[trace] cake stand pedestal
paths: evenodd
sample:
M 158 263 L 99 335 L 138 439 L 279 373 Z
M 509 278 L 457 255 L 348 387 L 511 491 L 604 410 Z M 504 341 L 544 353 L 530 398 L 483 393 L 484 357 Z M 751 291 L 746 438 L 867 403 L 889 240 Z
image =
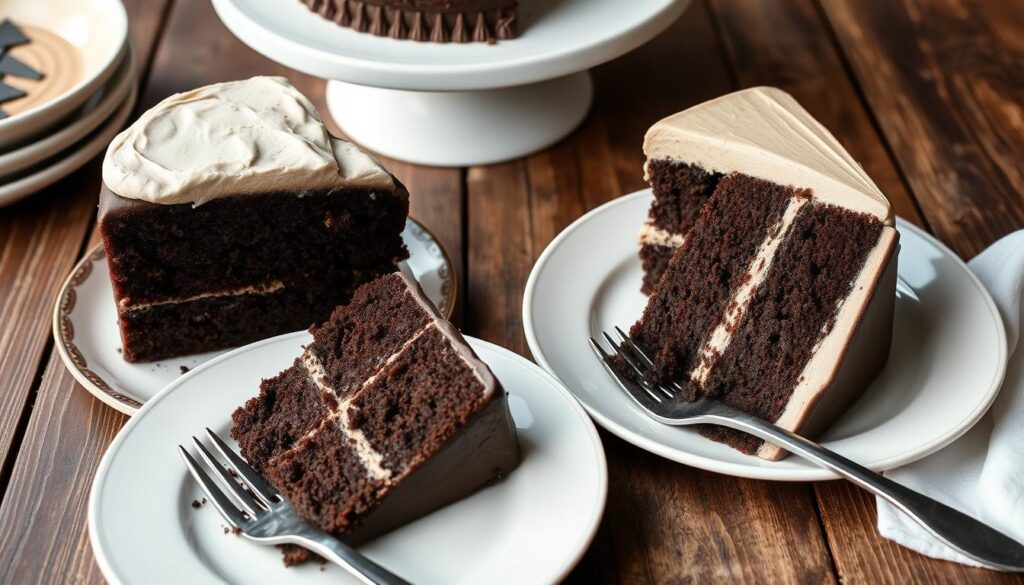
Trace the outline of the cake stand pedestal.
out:
M 349 138 L 371 150 L 389 157 L 419 164 L 439 166 L 464 166 L 472 164 L 484 164 L 517 158 L 551 145 L 571 133 L 584 119 L 592 103 L 593 90 L 589 73 L 584 72 L 543 82 L 498 89 L 450 92 L 427 92 L 384 89 L 331 80 L 327 83 L 326 101 L 331 116 Z
M 683 11 L 691 0 L 520 0 L 522 37 L 494 44 L 432 44 L 381 38 L 340 27 L 307 10 L 298 0 L 212 0 L 217 13 L 232 33 L 258 52 L 286 66 L 328 80 L 326 99 L 329 113 L 348 137 L 370 150 L 398 160 L 433 166 L 474 166 L 522 157 L 551 145 L 568 135 L 582 122 L 592 103 L 593 89 L 588 69 L 640 46 L 667 28 Z

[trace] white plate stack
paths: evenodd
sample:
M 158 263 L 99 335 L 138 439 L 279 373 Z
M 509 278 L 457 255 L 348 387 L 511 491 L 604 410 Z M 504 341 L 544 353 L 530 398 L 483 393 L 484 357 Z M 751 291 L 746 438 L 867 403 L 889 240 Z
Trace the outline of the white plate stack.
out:
M 71 81 L 59 93 L 28 108 L 0 119 L 0 206 L 8 205 L 40 190 L 73 172 L 104 150 L 112 138 L 125 124 L 135 104 L 137 90 L 132 49 L 128 39 L 128 19 L 121 0 L 0 0 L 0 21 L 8 19 L 23 31 L 32 43 L 32 35 L 54 35 L 70 46 L 77 58 L 69 59 L 59 53 L 50 53 L 43 76 L 68 75 L 71 68 Z

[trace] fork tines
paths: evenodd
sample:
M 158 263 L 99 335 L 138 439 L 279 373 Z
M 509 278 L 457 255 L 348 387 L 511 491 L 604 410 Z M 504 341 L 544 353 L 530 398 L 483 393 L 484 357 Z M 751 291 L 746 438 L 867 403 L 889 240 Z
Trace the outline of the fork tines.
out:
M 193 441 L 205 464 L 205 469 L 182 445 L 177 446 L 190 472 L 215 507 L 232 527 L 244 531 L 248 523 L 267 513 L 272 505 L 282 500 L 282 496 L 224 442 L 216 433 L 207 428 L 207 433 L 216 450 L 229 464 L 224 464 L 215 457 L 198 438 L 193 437 Z M 219 482 L 213 479 L 206 469 L 211 470 L 214 476 L 219 477 Z M 233 476 L 229 470 L 234 470 L 238 478 Z
M 589 339 L 591 347 L 606 369 L 625 391 L 646 407 L 649 399 L 659 403 L 667 399 L 675 398 L 682 388 L 675 382 L 665 384 L 657 382 L 657 373 L 653 361 L 643 349 L 637 344 L 619 327 L 615 325 L 614 329 L 618 342 L 607 331 L 602 331 L 602 336 L 611 349 L 612 353 L 607 353 L 600 343 L 591 336 Z

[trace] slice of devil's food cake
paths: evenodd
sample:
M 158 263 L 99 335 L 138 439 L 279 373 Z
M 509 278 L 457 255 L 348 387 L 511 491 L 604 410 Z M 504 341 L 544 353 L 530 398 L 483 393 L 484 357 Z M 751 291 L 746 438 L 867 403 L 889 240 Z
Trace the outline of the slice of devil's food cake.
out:
M 260 393 L 234 412 L 232 435 L 239 443 L 243 456 L 286 496 L 301 515 L 321 529 L 356 545 L 466 496 L 512 470 L 519 461 L 518 443 L 505 392 L 489 369 L 475 354 L 458 331 L 440 316 L 414 280 L 400 272 L 378 278 L 358 289 L 349 304 L 338 307 L 327 322 L 312 329 L 313 341 L 286 371 L 261 383 Z M 304 561 L 309 553 L 296 547 L 286 549 L 286 565 Z
M 236 346 L 321 322 L 362 283 L 394 271 L 408 254 L 401 236 L 408 214 L 408 190 L 378 162 L 351 143 L 331 137 L 311 102 L 282 77 L 256 77 L 245 80 L 214 84 L 169 97 L 149 110 L 110 143 L 104 161 L 98 220 L 113 289 L 126 362 L 144 362 Z
M 708 195 L 688 232 L 668 232 L 678 245 L 655 283 L 642 318 L 631 328 L 631 336 L 652 355 L 660 378 L 680 382 L 688 400 L 707 395 L 802 435 L 812 436 L 830 424 L 866 387 L 886 363 L 890 347 L 895 293 L 898 236 L 888 200 L 833 136 L 787 94 L 777 89 L 760 87 L 729 94 L 659 121 L 645 135 L 646 171 L 653 186 L 671 185 L 655 201 L 650 218 L 692 215 L 691 205 Z M 751 436 L 724 428 L 704 428 L 705 435 L 766 459 L 781 459 L 786 453 Z

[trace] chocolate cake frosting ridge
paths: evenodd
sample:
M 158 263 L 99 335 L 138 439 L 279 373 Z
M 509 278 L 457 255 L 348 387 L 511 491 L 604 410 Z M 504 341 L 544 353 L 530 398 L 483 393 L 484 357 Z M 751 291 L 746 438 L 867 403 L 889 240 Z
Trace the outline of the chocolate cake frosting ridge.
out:
M 358 31 L 391 38 L 441 43 L 454 42 L 460 43 L 477 42 L 492 44 L 497 41 L 515 38 L 518 33 L 518 5 L 514 0 L 298 0 L 312 12 L 339 25 Z
M 221 83 L 170 96 L 143 114 L 137 121 L 112 140 L 103 163 L 103 182 L 112 192 L 122 197 L 166 205 L 190 203 L 196 206 L 221 197 L 278 191 L 311 191 L 347 187 L 392 189 L 394 180 L 380 164 L 353 145 L 331 137 L 311 102 L 282 77 L 256 77 L 246 80 Z
M 672 160 L 698 166 L 710 172 L 726 174 L 739 172 L 783 185 L 795 185 L 812 190 L 816 200 L 875 216 L 888 225 L 893 225 L 893 213 L 887 199 L 873 182 L 831 134 L 812 117 L 788 94 L 776 88 L 756 87 L 706 102 L 664 119 L 652 126 L 645 136 L 644 151 L 648 160 Z

